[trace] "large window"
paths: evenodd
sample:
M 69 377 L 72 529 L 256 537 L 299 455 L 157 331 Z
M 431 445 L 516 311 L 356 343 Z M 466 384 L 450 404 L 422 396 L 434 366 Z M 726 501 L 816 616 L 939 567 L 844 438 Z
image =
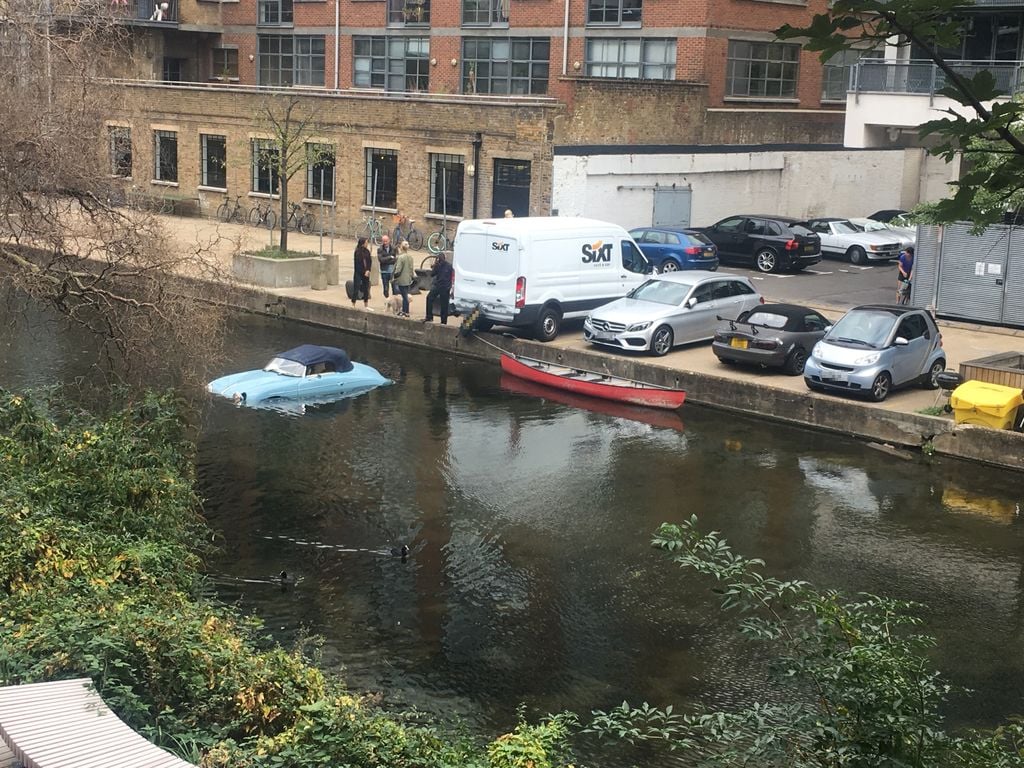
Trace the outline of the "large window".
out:
M 429 83 L 429 37 L 381 37 L 355 36 L 353 40 L 354 58 L 353 83 L 355 87 L 382 88 L 391 91 L 427 91 Z
M 128 178 L 132 177 L 132 157 L 131 134 L 130 127 L 108 127 L 108 141 L 110 164 L 110 173 L 114 176 Z
M 795 44 L 756 42 L 731 40 L 728 47 L 727 96 L 777 98 L 796 98 L 800 45 Z
M 171 57 L 164 57 L 162 61 L 162 80 L 166 82 L 181 82 L 186 79 L 185 75 L 187 64 L 186 59 Z
M 430 25 L 430 0 L 388 0 L 388 23 L 395 25 Z
M 606 24 L 610 25 L 633 24 L 639 25 L 641 21 L 642 0 L 587 0 L 587 24 Z
M 178 182 L 177 133 L 172 131 L 156 130 L 154 134 L 154 180 L 166 182 Z
M 275 141 L 268 139 L 257 139 L 252 141 L 252 192 L 274 195 L 279 193 L 278 187 L 280 156 L 280 149 Z
M 293 4 L 292 0 L 259 0 L 258 5 L 258 11 L 257 24 L 263 26 L 291 25 L 293 21 Z
M 862 58 L 879 58 L 883 56 L 883 51 L 865 50 L 846 50 L 834 54 L 823 66 L 822 101 L 846 101 L 846 94 L 849 86 L 850 72 L 853 66 Z
M 461 217 L 463 213 L 464 197 L 464 158 L 458 155 L 430 153 L 429 157 L 430 165 L 430 212 L 450 216 Z
M 507 24 L 509 17 L 509 0 L 462 0 L 462 19 L 464 25 L 478 25 Z
M 325 40 L 323 36 L 279 36 L 261 35 L 258 39 L 259 65 L 258 69 L 259 85 L 289 86 L 294 85 L 323 86 L 325 81 Z
M 543 94 L 547 92 L 549 68 L 550 48 L 549 38 L 469 38 L 463 39 L 463 93 L 515 94 Z
M 238 50 L 226 48 L 214 48 L 212 52 L 212 70 L 211 75 L 213 78 L 225 80 L 238 79 Z
M 675 80 L 676 43 L 675 39 L 639 39 L 591 38 L 586 41 L 586 74 L 595 77 Z
M 201 144 L 201 186 L 226 189 L 226 136 L 202 134 L 200 138 Z
M 335 153 L 333 145 L 313 143 L 307 143 L 307 171 L 306 198 L 334 202 Z
M 397 168 L 398 154 L 396 150 L 388 149 L 366 148 L 365 205 L 393 209 L 397 209 Z

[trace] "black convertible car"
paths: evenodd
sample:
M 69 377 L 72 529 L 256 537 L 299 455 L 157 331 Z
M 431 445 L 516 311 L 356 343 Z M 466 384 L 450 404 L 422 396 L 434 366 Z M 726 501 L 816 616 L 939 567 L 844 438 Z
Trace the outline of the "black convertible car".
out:
M 792 304 L 766 304 L 743 313 L 735 320 L 723 319 L 715 334 L 712 349 L 722 363 L 742 363 L 781 368 L 789 375 L 800 375 L 813 347 L 824 335 L 831 322 L 815 310 Z

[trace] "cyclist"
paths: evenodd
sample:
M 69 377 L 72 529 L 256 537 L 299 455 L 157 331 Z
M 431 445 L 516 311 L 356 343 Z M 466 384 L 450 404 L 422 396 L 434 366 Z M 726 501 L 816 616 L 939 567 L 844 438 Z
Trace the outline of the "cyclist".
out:
M 900 255 L 898 261 L 898 270 L 897 303 L 904 304 L 909 302 L 911 283 L 915 254 L 914 246 L 910 245 Z

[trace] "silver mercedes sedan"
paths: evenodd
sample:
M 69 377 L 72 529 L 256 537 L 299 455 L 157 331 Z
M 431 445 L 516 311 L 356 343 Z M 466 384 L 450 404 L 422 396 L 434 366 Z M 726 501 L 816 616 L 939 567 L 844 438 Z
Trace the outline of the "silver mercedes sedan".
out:
M 591 311 L 584 322 L 584 337 L 590 343 L 610 346 L 626 350 L 647 351 L 656 356 L 663 356 L 677 345 L 713 339 L 719 318 L 735 318 L 742 312 L 765 302 L 747 277 L 697 270 L 652 276 L 624 297 Z

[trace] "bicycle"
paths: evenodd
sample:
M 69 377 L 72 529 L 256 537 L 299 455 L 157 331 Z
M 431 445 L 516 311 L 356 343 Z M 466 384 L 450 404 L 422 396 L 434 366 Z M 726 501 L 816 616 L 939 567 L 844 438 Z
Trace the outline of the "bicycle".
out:
M 899 280 L 898 291 L 898 305 L 908 305 L 910 301 L 912 283 L 910 279 L 905 280 Z
M 230 223 L 233 221 L 240 223 L 245 223 L 244 210 L 240 201 L 241 194 L 234 199 L 233 203 L 226 200 L 218 207 L 216 214 L 218 220 L 224 223 Z
M 286 221 L 286 225 L 288 229 L 294 231 L 296 230 L 303 234 L 310 234 L 314 228 L 314 220 L 312 215 L 304 208 L 302 204 L 294 203 L 289 203 L 289 212 Z
M 415 228 L 415 219 L 411 219 L 404 215 L 399 213 L 395 218 L 397 223 L 393 231 L 393 242 L 399 244 L 404 240 L 408 242 L 410 247 L 414 250 L 419 250 L 423 247 L 424 239 L 422 233 Z
M 268 229 L 273 230 L 276 224 L 276 215 L 273 210 L 269 201 L 265 203 L 259 201 L 248 211 L 248 222 L 254 226 L 264 226 Z
M 358 234 L 365 235 L 370 242 L 375 246 L 380 244 L 384 230 L 383 225 L 383 217 L 379 216 L 374 216 L 368 213 L 364 214 Z
M 426 244 L 429 251 L 434 254 L 440 253 L 449 249 L 452 241 L 447 232 L 447 222 L 443 220 L 438 230 L 430 234 L 427 239 Z

